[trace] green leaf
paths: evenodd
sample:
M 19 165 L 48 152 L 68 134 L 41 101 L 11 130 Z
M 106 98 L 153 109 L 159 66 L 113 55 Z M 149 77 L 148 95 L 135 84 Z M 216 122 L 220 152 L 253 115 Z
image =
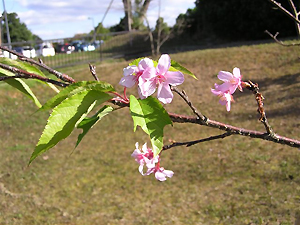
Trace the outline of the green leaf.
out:
M 45 77 L 45 76 L 42 71 L 33 65 L 22 61 L 15 60 L 9 59 L 11 58 L 2 57 L 1 59 L 0 57 L 0 62 L 7 65 L 15 67 L 19 69 L 25 70 L 25 71 L 39 75 Z
M 60 141 L 65 138 L 69 136 L 75 127 L 75 125 L 79 119 L 81 119 L 82 115 L 87 112 L 91 105 L 96 99 L 100 102 L 105 102 L 112 97 L 106 93 L 98 91 L 92 90 L 87 90 L 75 94 L 68 98 L 67 98 L 54 108 L 50 116 L 43 132 L 35 149 L 30 158 L 29 164 L 38 156 L 44 152 L 48 150 L 54 146 Z
M 83 138 L 91 128 L 105 116 L 109 114 L 109 113 L 113 111 L 113 107 L 109 106 L 104 106 L 94 115 L 92 117 L 83 119 L 78 125 L 77 128 L 81 128 L 83 131 L 78 137 L 77 142 L 75 148 L 76 148 Z
M 197 77 L 190 71 L 181 65 L 177 62 L 173 60 L 171 60 L 171 66 L 169 70 L 172 71 L 179 71 L 183 73 L 184 74 L 190 75 L 191 76 L 195 79 L 197 79 Z
M 15 60 L 9 59 L 11 58 L 2 57 L 1 59 L 0 57 L 0 62 L 7 65 L 12 66 L 25 71 L 39 75 L 43 77 L 46 77 L 44 73 L 38 68 L 33 65 L 22 61 Z M 50 83 L 46 83 L 49 87 L 53 89 L 54 91 L 59 92 L 59 91 L 54 85 Z M 31 79 L 44 84 L 45 84 L 45 82 L 35 79 Z
M 14 79 L 10 79 L 3 81 L 5 82 L 11 86 L 15 88 L 20 91 L 32 100 L 39 108 L 42 106 L 35 95 L 34 94 L 29 87 L 25 82 L 18 78 Z M 14 76 L 14 74 L 12 72 L 5 70 L 1 68 L 0 69 L 0 75 L 9 76 Z
M 167 112 L 163 107 L 158 100 L 152 97 L 151 96 L 147 98 L 142 100 L 137 100 L 134 96 L 130 95 L 130 105 L 131 115 L 133 119 L 134 123 L 134 132 L 139 125 L 143 130 L 146 133 L 150 136 L 150 138 L 154 154 L 156 156 L 161 152 L 163 145 L 163 130 L 165 126 L 172 123 L 172 122 Z
M 71 96 L 84 91 L 87 90 L 95 90 L 104 92 L 115 91 L 113 87 L 109 84 L 105 82 L 93 81 L 83 81 L 81 82 L 77 82 L 73 84 L 70 85 L 62 90 L 55 96 L 45 103 L 40 109 L 40 111 L 43 110 L 47 110 L 51 109 L 55 107 L 59 104 L 65 99 Z

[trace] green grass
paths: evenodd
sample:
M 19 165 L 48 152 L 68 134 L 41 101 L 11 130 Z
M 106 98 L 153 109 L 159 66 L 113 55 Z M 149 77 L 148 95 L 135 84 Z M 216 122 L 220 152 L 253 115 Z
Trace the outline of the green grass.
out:
M 36 107 L 31 101 L 19 93 L 2 85 L 0 89 L 0 134 L 1 138 L 0 177 L 0 224 L 156 224 L 294 224 L 295 216 L 300 208 L 300 150 L 269 142 L 240 136 L 228 137 L 224 139 L 203 143 L 189 148 L 179 147 L 165 151 L 162 155 L 162 166 L 175 172 L 174 177 L 164 182 L 155 181 L 154 176 L 142 177 L 138 171 L 138 165 L 130 155 L 133 151 L 135 142 L 143 144 L 148 137 L 139 130 L 133 134 L 133 123 L 127 109 L 118 110 L 105 118 L 91 130 L 71 156 L 79 131 L 75 131 L 71 136 L 35 160 L 29 168 L 27 165 L 31 154 L 46 123 L 48 113 L 35 113 Z M 188 76 L 180 88 L 185 89 L 190 99 L 202 113 L 212 119 L 250 129 L 264 130 L 263 126 L 258 120 L 259 116 L 256 110 L 256 103 L 252 94 L 246 91 L 234 95 L 235 99 L 230 113 L 226 112 L 225 107 L 218 104 L 218 99 L 210 93 L 210 89 L 217 80 L 216 74 L 221 70 L 231 71 L 236 66 L 241 68 L 243 79 L 258 83 L 265 98 L 265 108 L 269 121 L 277 134 L 300 139 L 299 120 L 300 75 L 299 48 L 285 48 L 275 44 L 261 45 L 194 51 L 171 55 L 172 58 L 193 72 L 198 78 L 198 82 Z M 214 129 L 187 124 L 176 124 L 165 128 L 165 144 L 170 140 L 183 141 L 198 139 L 222 133 Z M 122 61 L 96 65 L 98 75 L 101 79 L 116 85 L 116 89 L 121 92 L 122 88 L 117 85 L 122 75 L 122 70 L 129 62 Z M 93 80 L 87 65 L 62 69 L 77 80 Z M 166 107 L 168 111 L 191 115 L 192 113 L 179 97 L 175 96 L 172 104 Z M 52 94 L 50 89 L 40 85 L 34 85 L 33 89 L 43 104 Z M 129 92 L 136 93 L 135 89 Z

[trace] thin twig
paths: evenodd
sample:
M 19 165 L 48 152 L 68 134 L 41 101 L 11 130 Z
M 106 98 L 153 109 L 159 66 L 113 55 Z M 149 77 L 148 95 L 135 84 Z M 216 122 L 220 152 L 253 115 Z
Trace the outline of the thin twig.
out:
M 163 146 L 162 150 L 167 150 L 174 147 L 180 146 L 184 146 L 189 147 L 196 144 L 208 141 L 224 138 L 229 136 L 233 134 L 229 132 L 225 132 L 227 133 L 224 133 L 220 135 L 211 136 L 207 138 L 197 140 L 193 141 L 183 142 L 175 142 L 169 145 L 167 145 Z
M 38 62 L 30 58 L 28 58 L 21 54 L 16 52 L 15 51 L 3 46 L 0 46 L 0 49 L 7 51 L 14 55 L 15 55 L 22 61 L 28 62 L 32 64 L 36 65 L 46 70 L 50 73 L 54 75 L 58 78 L 66 82 L 71 83 L 75 83 L 75 80 L 67 75 L 65 74 L 63 74 L 53 69 L 46 65 L 40 60 L 40 62 Z
M 300 21 L 291 13 L 282 6 L 280 6 L 282 5 L 274 0 L 267 0 L 277 7 L 285 14 L 291 19 L 295 22 L 299 24 L 300 24 Z
M 170 119 L 175 123 L 188 123 L 197 124 L 197 125 L 210 127 L 225 131 L 231 133 L 233 136 L 233 134 L 245 136 L 252 138 L 262 139 L 268 141 L 285 145 L 296 148 L 300 148 L 300 141 L 298 140 L 285 137 L 277 135 L 275 136 L 263 132 L 236 127 L 231 125 L 208 119 L 205 123 L 197 116 L 197 117 L 176 114 L 174 113 L 168 112 Z M 121 107 L 129 107 L 129 103 L 125 103 L 113 100 L 110 101 L 110 102 Z
M 256 102 L 257 100 L 258 109 L 259 110 L 257 110 L 260 115 L 260 119 L 259 119 L 264 125 L 266 129 L 267 133 L 273 136 L 275 136 L 275 134 L 268 122 L 267 119 L 263 104 L 264 97 L 263 96 L 259 91 L 259 89 L 258 84 L 255 84 L 249 80 L 250 81 L 246 82 L 243 83 L 248 90 L 252 91 L 255 96 Z
M 278 32 L 274 35 L 273 35 L 267 30 L 265 30 L 265 34 L 266 33 L 277 43 L 283 46 L 288 47 L 295 46 L 299 46 L 300 44 L 300 43 L 296 43 L 286 44 L 281 41 L 277 39 L 277 37 L 279 34 L 279 32 Z
M 0 81 L 4 81 L 9 79 L 24 78 L 26 78 L 22 75 L 16 75 L 14 76 L 2 76 L 0 77 Z
M 182 123 L 191 123 L 200 125 L 204 125 L 210 127 L 215 128 L 229 132 L 233 134 L 239 134 L 237 135 L 247 136 L 252 138 L 256 138 L 265 140 L 290 146 L 291 147 L 300 148 L 300 141 L 277 135 L 275 136 L 265 133 L 258 131 L 250 130 L 242 128 L 237 127 L 208 119 L 206 123 L 205 124 L 196 117 L 175 114 L 173 113 L 169 113 L 170 118 L 173 122 Z
M 171 86 L 171 90 L 178 94 L 188 105 L 196 116 L 200 119 L 205 123 L 207 120 L 207 118 L 199 112 L 198 111 L 196 108 L 189 99 L 187 95 L 184 90 L 180 91 L 179 90 L 177 87 L 173 86 Z
M 7 76 L 7 78 L 1 78 L 2 80 L 18 78 L 31 79 L 38 79 L 38 80 L 53 84 L 62 87 L 66 87 L 70 84 L 68 84 L 54 80 L 51 79 L 46 77 L 43 77 L 39 75 L 32 73 L 30 73 L 26 71 L 10 66 L 9 66 L 5 64 L 0 63 L 0 67 L 7 70 L 17 74 L 19 75 L 13 76 Z
M 99 81 L 99 79 L 96 73 L 96 66 L 89 64 L 90 71 L 92 75 L 96 81 Z

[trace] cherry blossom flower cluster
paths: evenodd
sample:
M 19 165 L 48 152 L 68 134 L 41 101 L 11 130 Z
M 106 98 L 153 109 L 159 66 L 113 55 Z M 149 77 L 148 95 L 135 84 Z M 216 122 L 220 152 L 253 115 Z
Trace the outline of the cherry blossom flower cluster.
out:
M 157 96 L 158 100 L 165 104 L 170 103 L 173 98 L 173 94 L 170 88 L 170 85 L 175 86 L 182 84 L 184 81 L 184 75 L 179 71 L 169 71 L 171 64 L 171 60 L 168 54 L 162 54 L 155 68 L 153 60 L 146 58 L 141 59 L 137 66 L 133 65 L 126 67 L 123 71 L 124 77 L 122 77 L 119 83 L 126 88 L 130 88 L 137 84 L 138 88 L 138 92 L 141 99 L 144 99 L 151 95 L 155 92 L 157 87 Z
M 232 94 L 236 91 L 237 87 L 241 92 L 242 90 L 242 82 L 241 78 L 242 78 L 239 67 L 238 69 L 236 66 L 233 70 L 233 74 L 229 72 L 225 71 L 220 71 L 218 74 L 218 79 L 219 79 L 224 82 L 223 84 L 219 85 L 215 83 L 215 89 L 211 89 L 211 92 L 215 95 L 219 96 L 220 98 L 219 103 L 222 105 L 226 105 L 227 112 L 228 111 L 230 111 L 231 106 L 231 102 L 235 101 L 234 100 Z
M 155 158 L 153 153 L 152 149 L 151 149 L 147 147 L 147 143 L 144 144 L 140 150 L 139 147 L 138 143 L 135 144 L 136 149 L 134 151 L 131 156 L 134 158 L 136 162 L 140 164 L 139 168 L 139 172 L 144 176 L 149 175 L 153 173 L 155 174 L 155 178 L 160 181 L 164 181 L 168 178 L 167 177 L 171 178 L 173 176 L 174 172 L 170 170 L 166 170 L 162 167 L 160 167 L 160 157 L 158 154 Z M 148 167 L 147 168 L 147 170 L 144 174 L 144 166 Z

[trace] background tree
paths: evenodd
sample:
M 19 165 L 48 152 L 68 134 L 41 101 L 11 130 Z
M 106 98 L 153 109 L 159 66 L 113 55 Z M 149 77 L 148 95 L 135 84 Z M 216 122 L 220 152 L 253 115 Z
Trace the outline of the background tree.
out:
M 123 2 L 125 15 L 124 20 L 124 28 L 129 31 L 133 28 L 134 29 L 139 30 L 145 27 L 143 24 L 144 18 L 149 7 L 151 0 L 134 0 L 134 2 L 132 4 L 131 0 L 122 0 Z
M 199 38 L 200 37 L 215 37 L 218 39 L 234 41 L 247 40 L 264 39 L 268 38 L 264 32 L 267 29 L 272 32 L 279 31 L 283 37 L 292 36 L 296 35 L 294 26 L 286 16 L 281 13 L 278 9 L 274 7 L 266 1 L 256 0 L 229 0 L 225 1 L 221 0 L 216 0 L 212 1 L 206 0 L 196 0 L 194 9 L 189 9 L 185 15 L 180 17 L 185 19 L 186 27 L 185 26 L 186 33 L 191 34 L 195 37 Z M 288 2 L 283 0 L 279 2 L 284 6 L 289 7 Z M 299 0 L 294 4 L 299 6 Z
M 7 13 L 8 24 L 10 33 L 11 40 L 12 42 L 31 41 L 36 40 L 40 40 L 42 39 L 38 36 L 34 34 L 27 28 L 26 24 L 21 22 L 17 14 L 18 13 Z M 3 42 L 6 43 L 7 43 L 7 33 L 6 26 L 3 26 L 4 23 L 5 25 L 5 20 L 3 15 L 2 27 L 3 33 Z

